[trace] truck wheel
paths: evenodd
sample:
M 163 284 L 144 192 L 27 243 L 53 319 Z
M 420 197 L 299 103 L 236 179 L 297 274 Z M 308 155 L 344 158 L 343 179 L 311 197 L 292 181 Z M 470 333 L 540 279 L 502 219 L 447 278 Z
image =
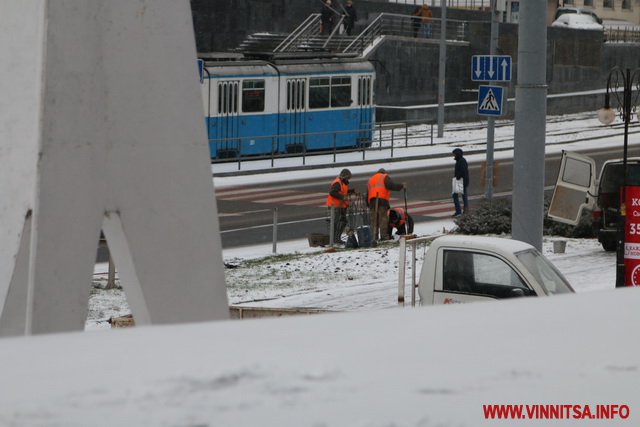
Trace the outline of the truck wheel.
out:
M 610 252 L 616 251 L 617 248 L 616 241 L 605 240 L 601 242 L 602 246 L 605 251 Z

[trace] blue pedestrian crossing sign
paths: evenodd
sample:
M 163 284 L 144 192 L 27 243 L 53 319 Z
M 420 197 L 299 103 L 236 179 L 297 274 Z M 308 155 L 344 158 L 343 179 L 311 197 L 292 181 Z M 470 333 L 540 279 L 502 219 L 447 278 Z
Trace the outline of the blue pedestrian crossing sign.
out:
M 507 55 L 472 55 L 471 74 L 471 81 L 511 81 L 511 56 Z
M 501 116 L 503 113 L 503 88 L 498 86 L 492 86 L 480 85 L 479 88 L 478 99 L 477 114 L 489 116 Z

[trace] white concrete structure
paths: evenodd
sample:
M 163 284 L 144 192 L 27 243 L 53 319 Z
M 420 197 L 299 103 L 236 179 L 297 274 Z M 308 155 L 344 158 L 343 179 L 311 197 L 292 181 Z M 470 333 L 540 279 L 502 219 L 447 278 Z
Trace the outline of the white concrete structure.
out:
M 218 222 L 197 75 L 195 46 L 189 0 L 2 0 L 0 10 L 0 162 L 0 335 L 83 330 L 97 245 L 101 227 L 107 239 L 137 324 L 152 324 L 226 319 L 228 312 Z

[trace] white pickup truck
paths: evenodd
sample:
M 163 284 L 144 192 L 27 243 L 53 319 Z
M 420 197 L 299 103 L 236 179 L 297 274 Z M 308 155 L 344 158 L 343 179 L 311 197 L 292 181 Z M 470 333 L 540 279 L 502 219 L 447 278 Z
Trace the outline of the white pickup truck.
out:
M 530 245 L 520 241 L 494 237 L 451 235 L 434 239 L 426 253 L 418 283 L 421 305 L 461 303 L 528 296 L 543 296 L 574 292 L 573 288 L 551 262 Z

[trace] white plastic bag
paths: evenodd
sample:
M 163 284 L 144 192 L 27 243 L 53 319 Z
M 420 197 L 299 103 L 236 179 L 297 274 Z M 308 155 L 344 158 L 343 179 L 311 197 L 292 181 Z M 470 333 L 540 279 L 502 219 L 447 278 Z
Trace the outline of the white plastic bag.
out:
M 464 188 L 463 179 L 456 179 L 456 177 L 452 178 L 452 194 L 463 194 L 464 192 Z

